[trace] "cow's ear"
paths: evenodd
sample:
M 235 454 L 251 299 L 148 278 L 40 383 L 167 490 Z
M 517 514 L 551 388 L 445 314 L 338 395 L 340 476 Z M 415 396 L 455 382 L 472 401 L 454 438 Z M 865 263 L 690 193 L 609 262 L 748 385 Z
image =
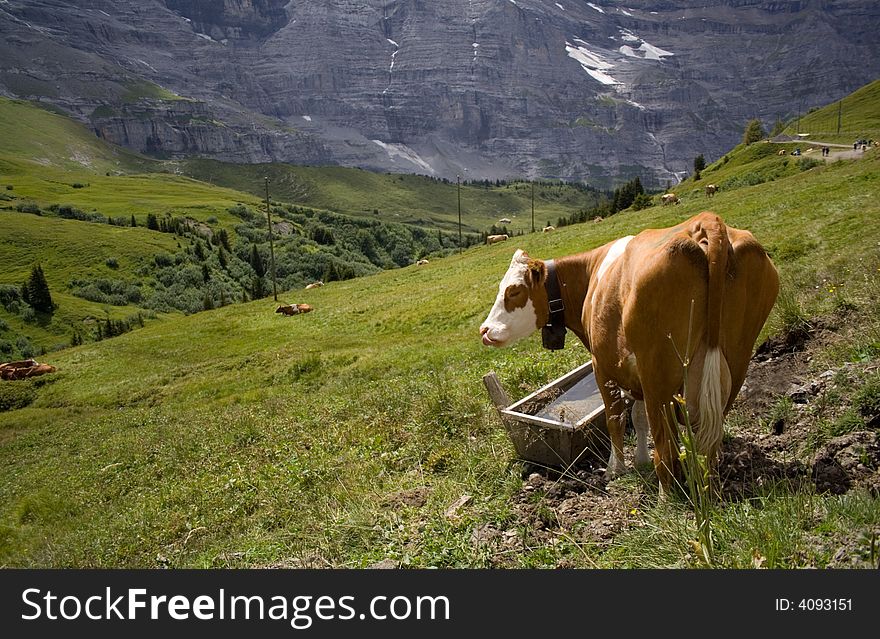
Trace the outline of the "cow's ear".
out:
M 529 259 L 527 266 L 529 273 L 534 284 L 539 284 L 544 280 L 546 272 L 546 266 L 543 261 L 536 259 Z

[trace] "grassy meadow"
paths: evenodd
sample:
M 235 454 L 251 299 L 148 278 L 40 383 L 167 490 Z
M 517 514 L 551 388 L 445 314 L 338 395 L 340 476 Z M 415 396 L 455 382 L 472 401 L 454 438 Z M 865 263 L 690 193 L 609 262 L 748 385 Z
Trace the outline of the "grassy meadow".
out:
M 418 176 L 377 174 L 338 167 L 295 167 L 280 164 L 247 166 L 201 160 L 157 161 L 108 144 L 71 119 L 28 103 L 0 98 L 0 251 L 5 259 L 0 271 L 0 286 L 19 287 L 36 263 L 42 263 L 58 310 L 53 314 L 34 318 L 21 315 L 21 305 L 5 303 L 0 307 L 0 357 L 13 359 L 58 349 L 76 341 L 76 334 L 95 335 L 95 322 L 184 312 L 189 313 L 253 296 L 250 248 L 255 244 L 265 263 L 270 253 L 264 214 L 264 176 L 270 176 L 274 220 L 286 229 L 276 233 L 275 247 L 281 284 L 301 286 L 316 279 L 346 278 L 449 253 L 458 244 L 458 185 Z M 509 185 L 461 186 L 463 240 L 471 243 L 506 215 L 510 233 L 531 230 L 531 187 L 523 182 Z M 535 222 L 538 227 L 596 203 L 601 195 L 586 188 L 538 183 L 535 188 Z M 161 232 L 145 228 L 151 219 L 186 221 L 189 233 Z M 214 247 L 218 232 L 227 233 L 231 243 L 221 261 Z M 127 302 L 102 293 L 111 289 L 132 292 Z M 171 262 L 183 276 L 175 277 L 162 268 Z M 62 219 L 63 210 L 76 212 L 80 220 Z M 204 292 L 195 288 L 204 279 Z
M 443 181 L 423 176 L 374 173 L 356 168 L 294 166 L 285 164 L 235 165 L 209 160 L 188 160 L 179 164 L 181 172 L 203 181 L 229 187 L 260 196 L 264 193 L 264 177 L 269 176 L 273 197 L 302 205 L 390 221 L 413 223 L 423 226 L 458 230 L 458 188 L 455 181 Z M 504 224 L 512 233 L 531 232 L 531 184 L 525 181 L 500 184 L 466 184 L 461 187 L 462 223 L 466 232 L 487 230 L 504 218 L 512 220 Z M 535 204 L 535 225 L 538 230 L 575 210 L 592 207 L 597 203 L 599 194 L 595 191 L 560 183 L 536 183 L 534 188 Z
M 880 80 L 876 80 L 834 103 L 808 113 L 791 123 L 783 132 L 788 135 L 803 133 L 809 134 L 808 139 L 852 145 L 856 139 L 867 139 L 880 140 Z
M 290 318 L 274 313 L 275 302 L 265 299 L 157 322 L 119 337 L 47 354 L 40 359 L 58 367 L 58 373 L 24 382 L 3 382 L 0 420 L 0 565 L 40 567 L 243 567 L 264 566 L 363 567 L 387 558 L 407 567 L 612 567 L 693 566 L 692 523 L 685 503 L 658 503 L 656 489 L 631 510 L 631 527 L 602 544 L 592 543 L 578 526 L 559 528 L 551 543 L 539 540 L 519 518 L 512 503 L 522 494 L 523 470 L 481 384 L 482 374 L 494 369 L 511 397 L 519 397 L 586 360 L 589 355 L 571 336 L 563 352 L 542 351 L 537 335 L 503 351 L 483 348 L 477 334 L 515 247 L 545 259 L 588 249 L 644 228 L 669 226 L 711 207 L 732 226 L 750 229 L 774 256 L 789 304 L 777 306 L 761 337 L 785 329 L 792 313 L 807 318 L 845 306 L 853 309 L 847 341 L 817 360 L 816 367 L 880 355 L 880 326 L 876 296 L 880 265 L 880 202 L 880 156 L 801 168 L 751 146 L 706 169 L 703 182 L 683 185 L 681 205 L 649 208 L 487 247 L 473 247 L 444 259 L 306 290 L 282 291 L 279 301 L 312 304 L 314 312 Z M 777 485 L 756 499 L 720 505 L 716 511 L 717 566 L 751 568 L 759 555 L 764 567 L 787 568 L 826 564 L 834 548 L 806 552 L 807 541 L 864 532 L 880 524 L 877 498 L 860 492 L 839 496 L 791 491 Z M 490 527 L 519 542 L 515 553 L 475 543 L 475 534 Z M 608 491 L 630 491 L 639 480 L 631 474 L 609 485 Z M 702 194 L 702 183 L 727 182 L 711 201 Z M 454 514 L 445 511 L 464 495 L 471 498 Z M 556 530 L 554 514 L 547 509 L 545 526 Z

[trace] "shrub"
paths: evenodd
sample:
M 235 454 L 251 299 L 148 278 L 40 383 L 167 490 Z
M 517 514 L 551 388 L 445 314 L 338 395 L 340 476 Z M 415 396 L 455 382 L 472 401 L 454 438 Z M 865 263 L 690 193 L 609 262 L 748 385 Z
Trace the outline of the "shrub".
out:
M 253 212 L 247 207 L 242 204 L 238 204 L 234 206 L 229 208 L 228 211 L 229 213 L 238 217 L 246 221 L 252 220 L 255 216 L 254 212 Z
M 174 265 L 174 256 L 167 253 L 159 253 L 154 256 L 154 262 L 156 266 L 162 268 L 169 267 Z
M 36 347 L 32 344 L 28 338 L 24 336 L 20 336 L 16 341 L 16 346 L 22 358 L 30 358 L 37 354 Z
M 116 258 L 110 257 L 105 260 L 105 262 L 106 266 L 112 269 L 118 269 L 119 266 L 118 261 Z
M 0 385 L 0 412 L 3 412 L 23 408 L 32 403 L 36 396 L 33 386 L 27 381 L 22 380 L 18 381 L 7 381 Z
M 760 120 L 754 119 L 749 121 L 746 127 L 743 138 L 743 143 L 748 145 L 758 141 L 764 138 L 765 134 L 762 126 Z
M 35 202 L 31 201 L 26 201 L 16 205 L 16 211 L 21 212 L 35 214 L 40 215 L 42 212 L 39 206 Z
M 797 165 L 800 171 L 805 171 L 815 167 L 823 164 L 823 162 L 819 160 L 812 158 L 803 157 L 798 160 Z
M 92 280 L 74 280 L 70 282 L 69 287 L 73 295 L 95 302 L 120 306 L 124 306 L 130 303 L 138 303 L 142 301 L 142 292 L 136 283 L 126 281 L 99 278 Z
M 6 284 L 0 284 L 0 304 L 10 312 L 17 312 L 17 303 L 20 299 L 20 289 L 18 286 Z M 15 310 L 13 310 L 9 307 L 15 304 Z
M 652 206 L 652 200 L 651 196 L 646 193 L 639 193 L 635 198 L 631 206 L 631 210 L 637 211 L 642 210 L 651 206 Z

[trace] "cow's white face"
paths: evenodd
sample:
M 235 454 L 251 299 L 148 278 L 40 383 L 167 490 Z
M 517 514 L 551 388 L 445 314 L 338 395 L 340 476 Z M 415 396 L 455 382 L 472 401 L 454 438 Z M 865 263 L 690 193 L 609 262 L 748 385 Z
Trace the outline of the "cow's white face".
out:
M 488 346 L 501 347 L 528 336 L 541 326 L 531 297 L 532 285 L 531 260 L 527 254 L 521 250 L 517 250 L 506 273 L 499 286 L 499 291 L 495 302 L 488 316 L 481 326 L 480 331 L 483 343 Z

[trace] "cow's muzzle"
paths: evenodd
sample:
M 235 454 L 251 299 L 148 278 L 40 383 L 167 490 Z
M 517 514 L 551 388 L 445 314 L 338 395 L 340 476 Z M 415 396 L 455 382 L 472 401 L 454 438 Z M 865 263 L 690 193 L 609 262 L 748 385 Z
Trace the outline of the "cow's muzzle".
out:
M 483 326 L 480 328 L 480 332 L 483 344 L 487 346 L 493 346 L 497 347 L 501 345 L 501 343 L 493 339 L 489 336 L 489 326 Z

